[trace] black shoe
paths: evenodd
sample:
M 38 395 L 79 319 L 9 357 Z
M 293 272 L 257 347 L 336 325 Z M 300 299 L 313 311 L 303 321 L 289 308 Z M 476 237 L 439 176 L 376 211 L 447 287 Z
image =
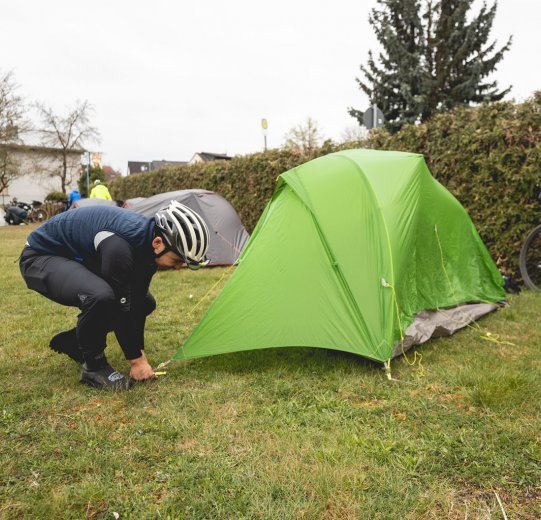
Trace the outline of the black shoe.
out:
M 76 328 L 70 330 L 61 332 L 55 335 L 51 340 L 49 345 L 52 350 L 56 352 L 65 354 L 73 360 L 79 363 L 83 363 L 83 355 L 78 345 L 76 333 Z
M 103 368 L 93 371 L 88 370 L 85 363 L 83 365 L 80 382 L 96 388 L 116 390 L 124 390 L 130 387 L 125 376 L 119 373 L 112 367 L 108 364 Z

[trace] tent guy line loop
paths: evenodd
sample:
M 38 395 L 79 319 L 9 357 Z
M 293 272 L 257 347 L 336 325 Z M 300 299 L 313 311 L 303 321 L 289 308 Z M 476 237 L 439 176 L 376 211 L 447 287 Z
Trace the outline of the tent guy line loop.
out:
M 391 369 L 390 365 L 391 359 L 390 359 L 385 362 L 383 362 L 383 369 L 385 372 L 386 378 L 390 381 L 403 384 L 416 386 L 416 383 L 415 383 L 411 381 L 406 381 L 398 379 L 392 377 Z
M 496 334 L 493 334 L 489 332 L 486 332 L 485 335 L 480 336 L 480 338 L 486 341 L 493 342 L 500 345 L 507 345 L 517 347 L 514 343 L 507 341 L 504 340 L 500 341 L 500 335 Z

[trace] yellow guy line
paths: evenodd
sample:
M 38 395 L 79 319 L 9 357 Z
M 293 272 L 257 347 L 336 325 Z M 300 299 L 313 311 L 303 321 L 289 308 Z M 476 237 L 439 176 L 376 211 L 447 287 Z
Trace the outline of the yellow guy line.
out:
M 225 276 L 229 274 L 231 270 L 236 266 L 233 264 L 226 269 L 222 275 L 218 280 L 200 299 L 192 308 L 188 313 L 188 317 L 191 318 L 193 317 L 193 313 L 198 306 L 206 299 L 207 299 L 210 293 L 221 283 Z
M 398 323 L 399 327 L 401 346 L 402 350 L 402 354 L 409 366 L 414 366 L 418 363 L 418 373 L 419 377 L 424 377 L 424 368 L 422 364 L 422 355 L 416 349 L 414 352 L 414 358 L 411 363 L 408 358 L 404 349 L 404 336 L 402 330 L 402 322 L 401 322 L 398 304 L 395 288 L 390 284 L 384 280 L 384 288 L 390 288 L 393 292 L 393 300 L 395 308 Z M 389 380 L 393 380 L 391 372 L 391 358 L 388 359 L 386 366 L 386 375 Z
M 225 276 L 229 274 L 231 270 L 236 266 L 233 264 L 227 268 L 222 275 L 218 280 L 203 296 L 192 308 L 187 314 L 190 319 L 193 318 L 193 314 L 195 310 L 209 295 L 215 288 L 217 286 L 221 283 Z M 166 371 L 159 371 L 164 368 L 171 363 L 173 359 L 172 358 L 159 364 L 156 368 L 155 375 L 158 376 L 166 375 Z

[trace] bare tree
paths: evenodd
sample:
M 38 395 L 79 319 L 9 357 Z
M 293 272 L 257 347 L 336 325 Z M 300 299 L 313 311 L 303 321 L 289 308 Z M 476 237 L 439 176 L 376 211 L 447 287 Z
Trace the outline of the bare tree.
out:
M 300 151 L 309 156 L 321 143 L 321 136 L 317 124 L 317 122 L 310 117 L 308 117 L 305 122 L 292 128 L 285 136 L 284 148 Z
M 21 143 L 21 135 L 30 130 L 30 124 L 26 117 L 27 108 L 22 97 L 17 94 L 17 86 L 11 71 L 5 72 L 0 71 L 0 193 L 7 189 L 12 181 L 23 174 L 21 170 L 19 161 L 17 161 L 13 152 L 13 146 Z
M 350 125 L 345 128 L 341 134 L 342 142 L 356 142 L 364 140 L 368 135 L 368 131 L 365 127 L 358 125 Z
M 62 163 L 60 170 L 51 171 L 49 175 L 60 179 L 62 192 L 66 194 L 66 188 L 73 180 L 73 176 L 80 173 L 69 165 L 69 157 L 75 152 L 83 152 L 87 143 L 99 141 L 99 131 L 90 124 L 90 116 L 94 108 L 86 101 L 77 101 L 74 108 L 70 109 L 66 115 L 57 115 L 52 108 L 42 103 L 35 103 L 41 123 L 38 133 L 44 146 L 58 148 L 60 151 Z

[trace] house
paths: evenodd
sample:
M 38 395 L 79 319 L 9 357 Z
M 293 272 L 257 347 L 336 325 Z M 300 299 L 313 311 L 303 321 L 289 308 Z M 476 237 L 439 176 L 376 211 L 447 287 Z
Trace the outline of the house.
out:
M 233 158 L 225 154 L 220 154 L 205 152 L 199 152 L 194 154 L 194 156 L 190 159 L 189 164 L 194 164 L 204 162 L 220 161 L 221 160 L 227 161 Z
M 0 194 L 0 202 L 5 202 L 14 197 L 26 202 L 37 200 L 43 201 L 50 192 L 61 191 L 61 180 L 58 174 L 62 170 L 63 152 L 60 148 L 29 144 L 9 143 L 0 143 L 0 153 L 8 156 L 11 163 L 15 164 L 19 173 L 9 184 L 7 189 Z M 66 191 L 76 188 L 81 164 L 81 155 L 86 152 L 81 149 L 67 151 L 67 160 L 68 174 L 66 180 Z
M 128 167 L 127 171 L 128 175 L 137 174 L 137 173 L 146 172 L 151 170 L 151 163 L 149 162 L 132 161 L 128 161 Z
M 182 166 L 188 164 L 187 162 L 183 161 L 170 161 L 162 159 L 148 162 L 134 161 L 128 161 L 128 175 L 145 172 L 157 170 L 169 166 Z

